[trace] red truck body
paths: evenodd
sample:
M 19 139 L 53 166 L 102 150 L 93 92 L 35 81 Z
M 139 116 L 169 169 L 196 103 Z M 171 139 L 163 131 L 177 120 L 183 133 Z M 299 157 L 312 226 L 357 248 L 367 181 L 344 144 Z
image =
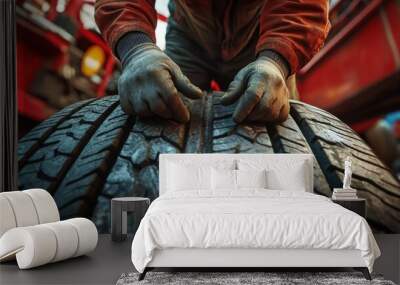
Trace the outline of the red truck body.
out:
M 332 29 L 329 37 L 324 47 L 298 74 L 297 80 L 300 100 L 327 110 L 336 115 L 351 125 L 358 132 L 364 132 L 385 114 L 400 109 L 400 2 L 395 0 L 347 1 L 342 0 L 332 8 L 330 14 Z

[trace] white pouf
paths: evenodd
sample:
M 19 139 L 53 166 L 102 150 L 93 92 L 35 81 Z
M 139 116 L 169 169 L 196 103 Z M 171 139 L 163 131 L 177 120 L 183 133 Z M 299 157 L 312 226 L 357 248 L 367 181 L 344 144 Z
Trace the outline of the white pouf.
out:
M 92 221 L 84 218 L 75 218 L 63 221 L 59 221 L 59 213 L 53 198 L 47 191 L 40 189 L 30 189 L 32 190 L 7 192 L 0 193 L 0 261 L 4 261 L 16 258 L 18 265 L 20 269 L 26 269 L 86 254 L 95 249 L 98 241 L 98 233 L 96 228 Z

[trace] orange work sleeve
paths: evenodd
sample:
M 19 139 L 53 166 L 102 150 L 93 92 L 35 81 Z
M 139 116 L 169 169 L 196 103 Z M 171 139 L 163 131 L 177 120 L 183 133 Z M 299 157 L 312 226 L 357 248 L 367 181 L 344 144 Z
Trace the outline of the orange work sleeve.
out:
M 265 5 L 260 16 L 259 39 L 256 48 L 257 54 L 264 50 L 274 50 L 284 57 L 290 65 L 290 73 L 292 74 L 296 72 L 311 59 L 314 54 L 322 47 L 328 33 L 330 26 L 328 16 L 329 5 L 328 1 L 306 0 L 269 0 Z
M 157 14 L 155 8 L 155 0 L 97 0 L 95 4 L 95 20 L 104 38 L 114 52 L 118 41 L 122 36 L 128 32 L 139 31 L 147 34 L 155 43 L 155 30 L 157 22 Z

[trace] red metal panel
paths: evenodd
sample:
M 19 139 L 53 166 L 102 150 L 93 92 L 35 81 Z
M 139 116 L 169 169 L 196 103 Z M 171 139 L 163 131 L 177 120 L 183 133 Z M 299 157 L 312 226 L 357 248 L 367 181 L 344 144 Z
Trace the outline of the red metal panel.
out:
M 32 82 L 40 69 L 46 66 L 56 69 L 67 60 L 68 43 L 56 34 L 44 31 L 38 28 L 24 19 L 18 18 L 17 23 L 17 85 L 18 107 L 18 113 L 35 120 L 43 120 L 56 111 L 55 109 L 50 107 L 42 100 L 29 94 L 28 91 Z
M 33 120 L 40 121 L 47 119 L 51 115 L 57 111 L 57 110 L 51 107 L 43 101 L 29 94 L 25 93 L 23 89 L 18 89 L 17 93 L 18 105 L 18 113 L 28 117 Z
M 400 2 L 390 1 L 386 6 L 385 12 L 387 16 L 394 42 L 397 47 L 397 52 L 399 55 L 400 51 Z
M 65 12 L 70 15 L 75 22 L 79 23 L 78 29 L 75 36 L 75 42 L 68 42 L 48 28 L 39 25 L 29 17 L 23 17 L 19 15 L 17 18 L 17 38 L 18 42 L 17 46 L 18 96 L 18 107 L 19 113 L 34 120 L 43 120 L 57 110 L 38 97 L 32 95 L 29 90 L 35 78 L 39 71 L 45 68 L 57 73 L 66 64 L 70 64 L 70 51 L 71 47 L 84 51 L 88 47 L 94 45 L 100 46 L 106 54 L 106 60 L 104 64 L 104 68 L 100 75 L 101 79 L 100 84 L 93 84 L 93 92 L 95 92 L 97 97 L 102 97 L 116 67 L 116 60 L 113 55 L 111 50 L 104 41 L 101 36 L 90 30 L 85 30 L 79 20 L 79 13 L 83 3 L 94 3 L 94 1 L 80 0 L 78 1 L 70 1 Z M 47 18 L 52 19 L 57 16 L 56 6 L 57 2 L 52 0 L 49 13 L 47 13 Z M 55 96 L 61 96 L 61 94 L 55 94 Z
M 326 46 L 298 75 L 298 86 L 301 100 L 323 108 L 328 109 L 334 106 L 375 82 L 383 79 L 393 73 L 398 68 L 385 32 L 385 29 L 380 12 L 383 2 L 386 7 L 396 5 L 395 15 L 391 15 L 390 19 L 397 28 L 400 26 L 400 12 L 399 5 L 391 1 L 378 1 L 374 1 L 341 32 L 336 35 Z

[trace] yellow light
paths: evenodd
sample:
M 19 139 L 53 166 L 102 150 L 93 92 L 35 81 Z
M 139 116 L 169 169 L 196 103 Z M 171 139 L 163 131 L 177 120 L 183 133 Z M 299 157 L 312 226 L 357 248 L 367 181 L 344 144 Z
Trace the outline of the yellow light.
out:
M 102 48 L 96 45 L 93 45 L 86 50 L 83 56 L 81 63 L 81 71 L 85 76 L 90 77 L 96 74 L 100 69 L 104 63 L 105 59 L 105 54 Z

